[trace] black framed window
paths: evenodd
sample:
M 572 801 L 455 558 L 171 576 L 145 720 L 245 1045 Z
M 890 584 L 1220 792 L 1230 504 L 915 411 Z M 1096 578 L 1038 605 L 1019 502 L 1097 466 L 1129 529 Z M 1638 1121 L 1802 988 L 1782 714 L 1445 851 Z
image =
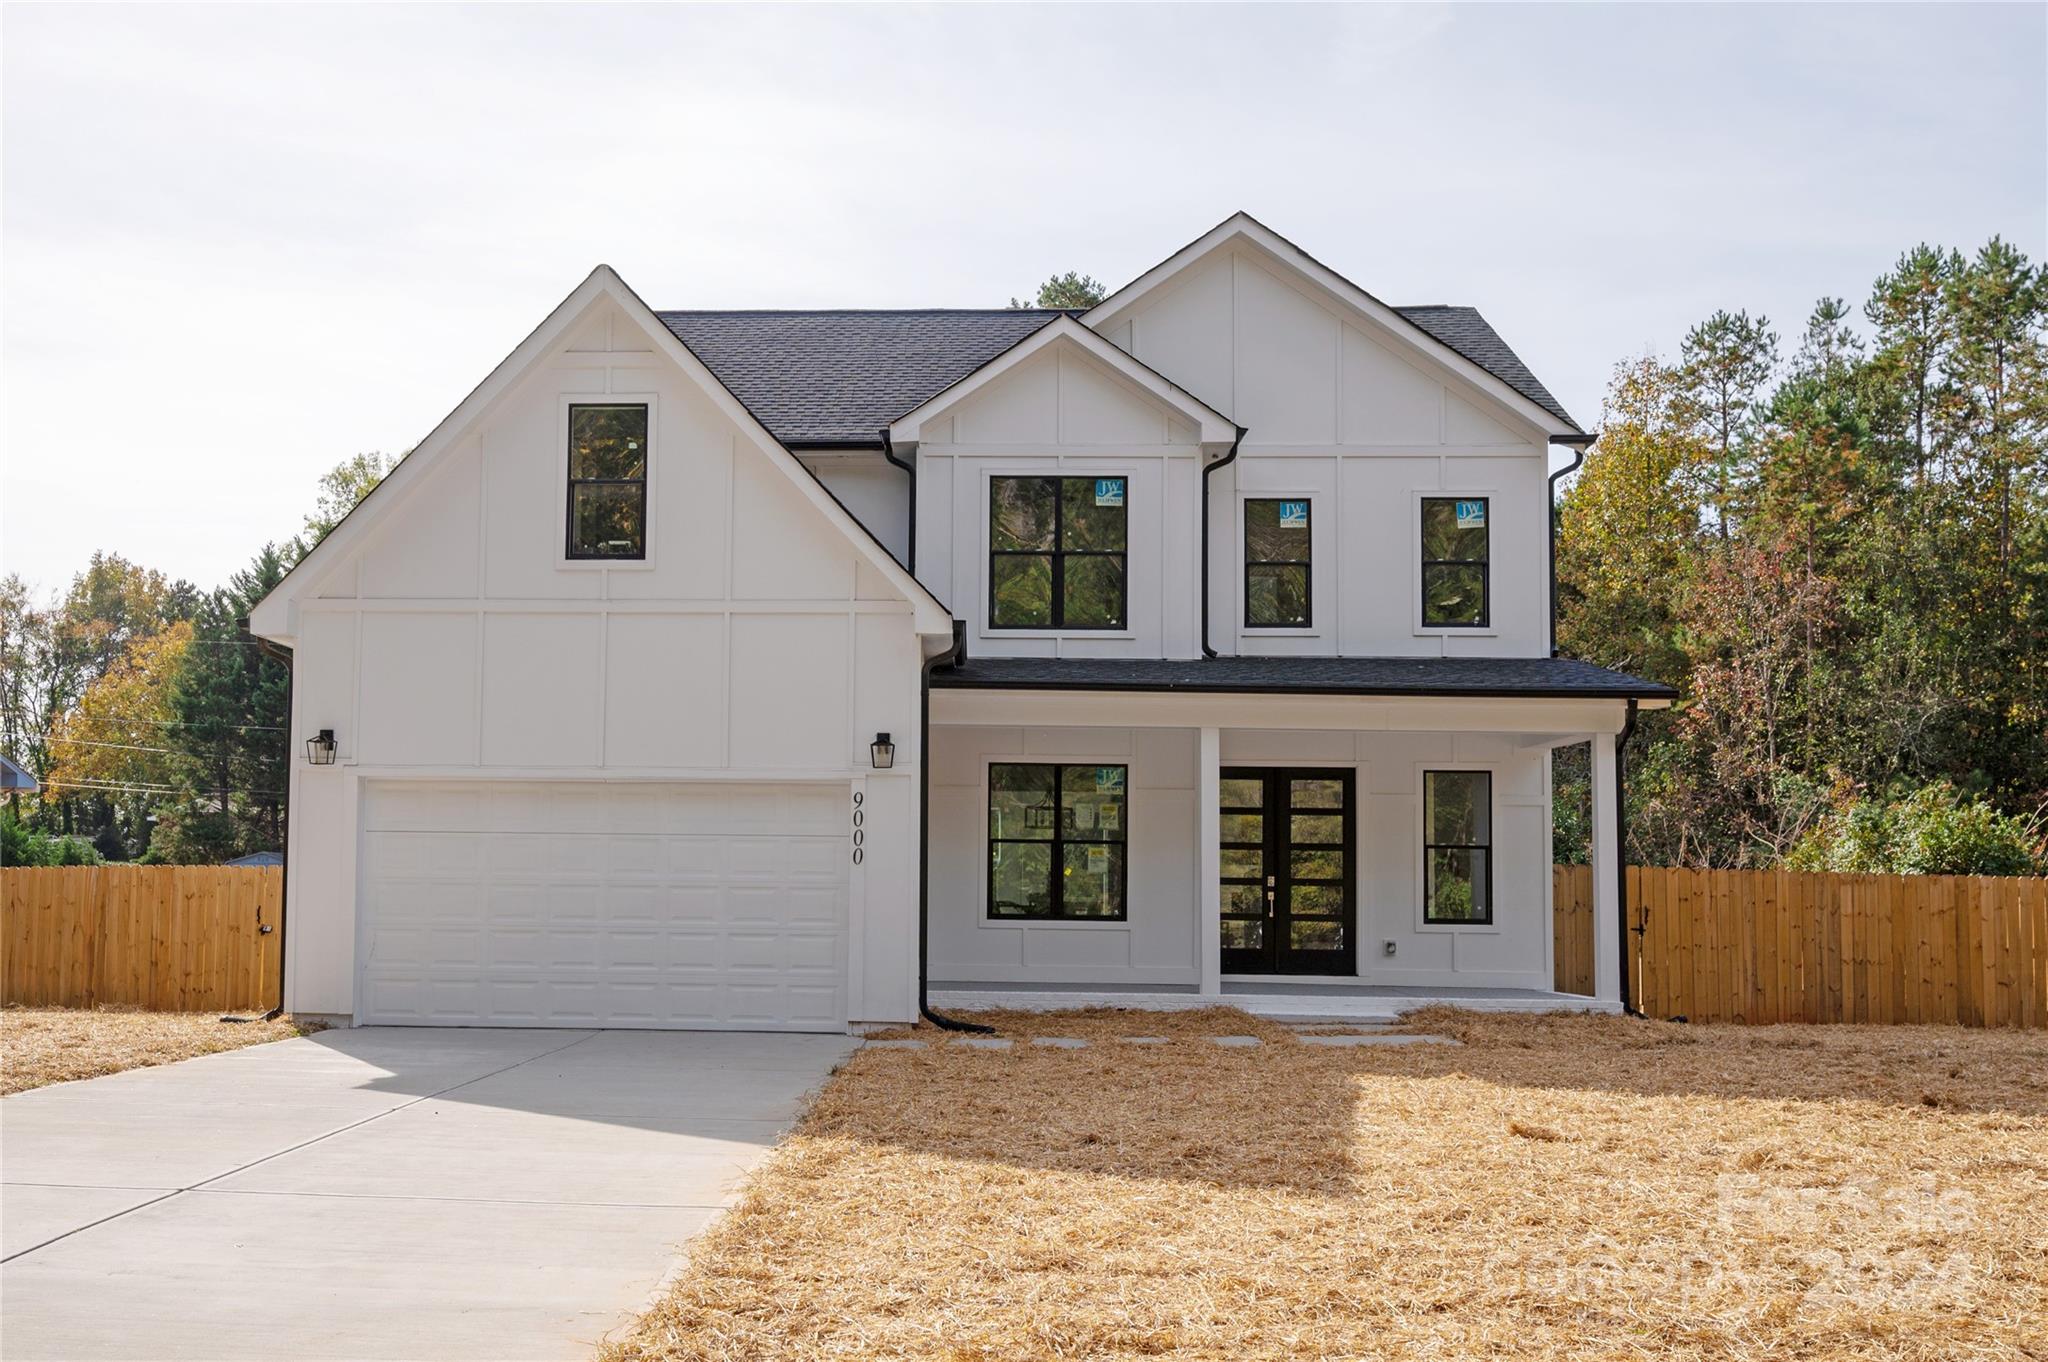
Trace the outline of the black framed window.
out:
M 1126 477 L 993 477 L 990 482 L 990 626 L 998 628 L 1117 629 L 1126 623 Z
M 1121 765 L 992 763 L 989 769 L 988 917 L 999 919 L 1121 920 L 1126 916 L 1127 767 Z
M 646 553 L 648 438 L 648 407 L 644 404 L 574 404 L 569 407 L 567 523 L 566 555 L 571 559 L 645 559 Z
M 1421 501 L 1421 601 L 1423 625 L 1433 627 L 1485 627 L 1489 624 L 1489 498 L 1481 497 L 1428 497 Z
M 1466 770 L 1424 772 L 1424 922 L 1433 925 L 1491 925 L 1493 918 L 1491 843 L 1491 772 Z
M 1245 584 L 1245 623 L 1248 628 L 1308 628 L 1312 623 L 1310 502 L 1306 499 L 1247 499 L 1244 504 Z

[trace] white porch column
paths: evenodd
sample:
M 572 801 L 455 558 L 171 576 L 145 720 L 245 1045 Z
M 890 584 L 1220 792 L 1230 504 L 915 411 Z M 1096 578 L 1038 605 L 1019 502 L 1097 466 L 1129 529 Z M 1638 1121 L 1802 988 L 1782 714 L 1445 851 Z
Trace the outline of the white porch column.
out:
M 1591 740 L 1591 867 L 1593 886 L 1594 997 L 1615 1003 L 1621 999 L 1621 931 L 1618 874 L 1622 853 L 1617 844 L 1618 819 L 1615 735 L 1597 732 Z
M 1200 993 L 1207 998 L 1221 996 L 1220 935 L 1220 730 L 1214 726 L 1199 729 L 1198 774 L 1198 843 L 1197 866 L 1198 894 L 1198 956 L 1200 963 Z

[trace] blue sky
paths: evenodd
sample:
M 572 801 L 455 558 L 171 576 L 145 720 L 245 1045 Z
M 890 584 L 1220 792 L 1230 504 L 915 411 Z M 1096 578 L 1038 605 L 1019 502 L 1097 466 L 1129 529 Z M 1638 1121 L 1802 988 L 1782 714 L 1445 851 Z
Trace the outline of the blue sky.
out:
M 657 307 L 995 305 L 1070 267 L 1120 284 L 1241 207 L 1389 302 L 1477 304 L 1582 422 L 1592 423 L 1616 361 L 1674 347 L 1686 326 L 1721 305 L 1768 313 L 1790 341 L 1819 294 L 1862 299 L 1872 278 L 1920 239 L 1971 249 L 1998 232 L 2038 259 L 2048 252 L 2048 6 L 1527 5 L 1357 8 L 1216 6 L 947 8 L 8 7 L 0 21 L 0 568 L 56 588 L 98 547 L 210 586 L 302 521 L 321 471 L 360 449 L 402 450 L 426 432 L 599 260 L 612 264 Z

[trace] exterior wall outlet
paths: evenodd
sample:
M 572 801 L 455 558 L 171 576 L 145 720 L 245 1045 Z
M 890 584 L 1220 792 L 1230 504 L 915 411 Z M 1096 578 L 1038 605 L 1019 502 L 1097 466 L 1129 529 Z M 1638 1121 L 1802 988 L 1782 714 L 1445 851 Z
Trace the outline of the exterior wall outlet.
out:
M 1398 945 L 1397 941 L 1390 939 L 1383 940 L 1383 955 L 1387 957 L 1394 957 L 1397 953 Z

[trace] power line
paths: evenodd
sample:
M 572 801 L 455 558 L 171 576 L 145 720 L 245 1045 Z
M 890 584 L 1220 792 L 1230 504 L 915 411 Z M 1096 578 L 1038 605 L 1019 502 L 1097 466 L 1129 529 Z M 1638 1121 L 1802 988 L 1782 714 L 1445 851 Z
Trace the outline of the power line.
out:
M 135 718 L 121 718 L 98 721 L 113 725 L 142 725 L 171 728 L 214 728 L 250 732 L 258 731 L 271 732 L 287 732 L 286 728 L 279 726 L 218 724 L 202 722 L 174 721 L 160 721 Z
M 181 755 L 177 750 L 89 740 L 53 736 L 45 740 L 50 743 L 56 743 L 171 755 Z
M 41 786 L 45 793 L 58 793 L 66 789 L 85 789 L 152 794 L 183 794 L 187 792 L 184 787 L 153 783 L 127 783 L 66 779 L 51 780 L 46 778 Z M 190 793 L 200 797 L 230 795 L 236 794 L 279 798 L 283 797 L 283 792 L 232 787 L 193 789 Z

